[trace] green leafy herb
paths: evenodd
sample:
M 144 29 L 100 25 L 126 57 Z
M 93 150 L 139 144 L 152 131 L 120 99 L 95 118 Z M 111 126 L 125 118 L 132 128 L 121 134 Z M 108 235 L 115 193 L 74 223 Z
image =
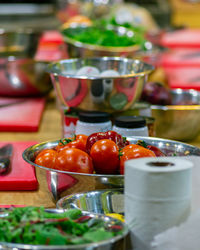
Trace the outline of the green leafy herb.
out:
M 0 218 L 0 242 L 7 242 L 28 244 L 39 245 L 70 245 L 97 242 L 103 240 L 108 239 L 122 232 L 121 229 L 119 233 L 114 230 L 110 231 L 110 228 L 107 228 L 104 221 L 100 219 L 95 219 L 90 216 L 83 216 L 81 211 L 78 209 L 72 209 L 62 213 L 54 213 L 48 212 L 42 207 L 22 207 L 18 208 L 14 208 L 11 210 L 5 210 L 5 216 Z
M 83 27 L 72 28 L 68 28 L 62 31 L 62 34 L 75 40 L 86 44 L 90 44 L 103 46 L 120 47 L 133 46 L 131 45 L 141 44 L 141 38 L 139 35 L 135 34 L 132 36 L 122 35 L 118 35 L 117 32 L 111 29 L 108 29 L 97 26 L 90 26 L 92 27 L 88 27 L 82 28 Z

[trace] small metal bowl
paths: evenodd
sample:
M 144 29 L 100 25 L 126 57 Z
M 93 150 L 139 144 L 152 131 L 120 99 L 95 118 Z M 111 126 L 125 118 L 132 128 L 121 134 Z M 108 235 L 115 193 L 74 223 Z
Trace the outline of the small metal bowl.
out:
M 148 75 L 153 71 L 154 67 L 141 61 L 117 57 L 98 57 L 96 58 L 79 58 L 62 60 L 48 65 L 47 70 L 50 74 L 58 99 L 63 109 L 70 107 L 75 107 L 84 110 L 97 110 L 110 112 L 125 110 L 129 108 L 140 98 L 144 84 L 145 84 Z M 76 75 L 77 71 L 84 66 L 89 66 L 96 67 L 101 72 L 108 70 L 114 70 L 119 72 L 119 76 L 90 76 L 82 75 L 80 76 Z
M 105 46 L 93 44 L 89 44 L 78 41 L 70 37 L 65 34 L 63 34 L 63 40 L 66 42 L 67 46 L 67 52 L 70 58 L 76 58 L 83 57 L 81 58 L 94 57 L 101 57 L 105 56 L 114 57 L 133 57 L 135 53 L 140 51 L 140 46 L 137 44 L 132 45 L 123 47 L 111 46 Z M 112 30 L 119 36 L 133 37 L 135 35 L 132 31 L 121 26 L 117 26 L 115 27 L 110 27 L 111 31 Z M 74 33 L 75 31 L 76 33 L 76 29 L 83 29 L 88 28 L 84 26 L 79 24 L 80 25 L 74 25 L 69 27 L 68 29 L 72 29 Z M 102 27 L 102 32 L 104 32 L 103 28 Z
M 41 175 L 46 176 L 46 182 L 40 185 L 45 185 L 52 196 L 54 201 L 57 201 L 58 199 L 71 194 L 101 189 L 118 188 L 124 188 L 124 175 L 114 175 L 92 174 L 87 174 L 71 172 L 57 170 L 41 166 L 34 163 L 35 158 L 38 153 L 42 150 L 48 148 L 53 148 L 57 146 L 59 142 L 59 140 L 55 141 L 52 141 L 36 144 L 26 149 L 23 153 L 23 159 L 31 165 L 36 167 L 38 171 L 40 171 Z M 171 156 L 175 154 L 178 156 L 196 155 L 200 155 L 200 148 L 187 144 L 175 141 L 158 138 L 148 137 L 136 137 L 126 137 L 131 143 L 135 143 L 139 140 L 143 140 L 148 143 L 156 146 L 160 148 L 166 155 Z
M 3 96 L 18 97 L 41 96 L 48 94 L 53 88 L 49 74 L 45 70 L 47 63 L 43 62 L 36 61 L 31 58 L 18 58 L 10 56 L 6 58 L 0 58 L 0 95 Z
M 87 192 L 69 195 L 62 198 L 56 203 L 56 207 L 59 209 L 70 209 L 75 208 L 79 209 L 83 211 L 100 214 L 106 214 L 111 213 L 124 214 L 124 190 L 122 189 L 107 189 L 103 190 L 98 190 Z
M 0 29 L 0 58 L 4 57 L 3 58 L 11 56 L 19 57 L 32 58 L 35 56 L 38 46 L 40 37 L 42 33 L 43 32 L 30 29 L 10 30 L 8 30 Z
M 168 105 L 164 106 L 158 105 L 151 105 L 152 115 L 155 119 L 155 130 L 156 136 L 169 139 L 183 141 L 188 141 L 192 140 L 197 137 L 200 132 L 200 92 L 190 89 L 192 90 L 173 89 L 175 90 L 171 90 L 172 97 L 172 101 L 173 105 Z M 184 102 L 187 105 L 183 105 Z
M 16 249 L 27 249 L 44 250 L 46 249 L 57 250 L 63 249 L 70 250 L 113 250 L 126 249 L 126 238 L 128 234 L 129 231 L 127 226 L 123 223 L 119 221 L 118 223 L 122 226 L 122 234 L 101 242 L 87 244 L 75 245 L 68 245 L 64 246 L 59 245 L 53 246 L 55 245 L 36 245 L 22 244 L 12 243 L 0 242 L 0 249 L 5 249 L 9 250 Z M 110 217 L 100 214 L 95 214 L 86 212 L 82 212 L 83 215 L 88 215 L 94 218 L 100 219 L 104 221 L 106 225 L 110 226 L 114 222 L 116 222 L 116 220 Z M 47 209 L 46 211 L 50 213 L 62 213 L 63 211 L 64 210 L 54 209 Z M 1 216 L 6 216 L 6 212 L 5 215 L 1 214 Z
M 10 30 L 6 31 L 4 29 L 0 29 L 0 91 L 0 95 L 2 96 L 19 97 L 38 96 L 46 95 L 53 87 L 50 78 L 49 74 L 45 71 L 47 63 L 34 60 L 34 57 L 37 51 L 39 40 L 41 35 L 41 31 L 37 31 L 30 29 L 25 29 L 13 31 Z

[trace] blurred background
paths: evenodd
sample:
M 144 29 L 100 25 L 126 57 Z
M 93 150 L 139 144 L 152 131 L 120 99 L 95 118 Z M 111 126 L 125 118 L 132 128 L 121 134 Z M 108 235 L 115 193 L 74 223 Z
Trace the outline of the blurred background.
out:
M 76 2 L 73 0 L 26 0 L 0 0 L 0 19 L 1 27 L 14 27 L 18 25 L 29 26 L 43 28 L 55 28 L 60 22 L 67 18 L 66 7 L 68 3 Z M 136 6 L 144 7 L 152 16 L 160 27 L 181 26 L 200 27 L 200 19 L 198 15 L 200 8 L 200 4 L 198 0 L 131 0 L 124 0 L 123 2 L 133 4 Z M 109 1 L 114 3 L 121 2 L 123 1 L 121 0 Z M 104 4 L 110 0 L 102 0 Z M 97 2 L 99 5 L 100 1 L 98 0 Z M 86 2 L 91 2 L 90 0 Z

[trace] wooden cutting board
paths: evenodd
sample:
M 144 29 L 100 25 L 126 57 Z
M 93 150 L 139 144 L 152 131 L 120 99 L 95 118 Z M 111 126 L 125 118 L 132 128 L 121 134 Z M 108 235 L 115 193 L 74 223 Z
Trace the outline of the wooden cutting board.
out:
M 31 190 L 37 190 L 38 186 L 38 183 L 35 172 L 35 168 L 23 160 L 22 155 L 23 151 L 28 147 L 33 145 L 37 143 L 38 142 L 33 141 L 29 141 L 27 142 L 0 142 L 0 147 L 8 143 L 11 143 L 13 146 L 13 154 L 11 164 L 11 168 L 10 172 L 4 175 L 0 175 L 0 191 L 12 191 Z

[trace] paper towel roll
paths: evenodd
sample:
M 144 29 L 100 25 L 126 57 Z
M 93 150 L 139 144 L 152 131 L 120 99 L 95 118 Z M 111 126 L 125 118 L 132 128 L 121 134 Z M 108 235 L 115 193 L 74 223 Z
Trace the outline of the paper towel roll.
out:
M 129 225 L 133 238 L 134 249 L 144 250 L 145 249 L 149 249 L 149 245 L 155 235 L 173 226 L 177 225 L 186 220 L 190 212 L 192 183 L 192 169 L 193 165 L 190 161 L 176 157 L 166 157 L 154 158 L 143 158 L 130 160 L 125 163 L 125 222 Z

